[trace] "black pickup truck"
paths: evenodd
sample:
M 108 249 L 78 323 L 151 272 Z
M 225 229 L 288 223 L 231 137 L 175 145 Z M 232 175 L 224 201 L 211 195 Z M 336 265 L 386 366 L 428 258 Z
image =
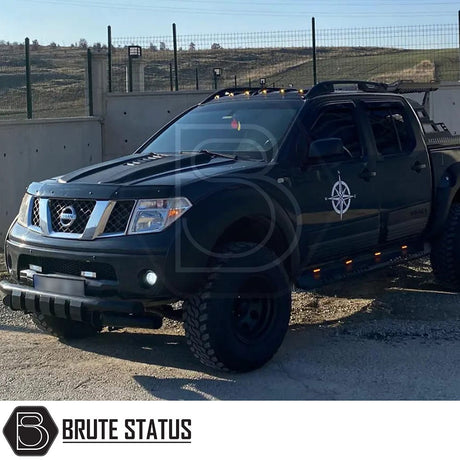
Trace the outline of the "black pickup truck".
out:
M 408 83 L 390 85 L 368 82 L 323 82 L 308 90 L 280 89 L 224 89 L 182 114 L 155 134 L 133 154 L 29 186 L 5 242 L 5 258 L 11 279 L 0 284 L 4 305 L 31 314 L 38 327 L 63 339 L 87 337 L 105 328 L 132 327 L 160 328 L 164 317 L 182 318 L 191 350 L 202 363 L 222 370 L 247 371 L 265 364 L 279 348 L 289 324 L 292 286 L 308 290 L 341 278 L 429 254 L 436 277 L 450 289 L 460 289 L 460 138 L 451 135 L 443 124 L 431 121 L 424 105 L 408 99 L 401 93 L 425 92 L 424 103 L 434 87 Z

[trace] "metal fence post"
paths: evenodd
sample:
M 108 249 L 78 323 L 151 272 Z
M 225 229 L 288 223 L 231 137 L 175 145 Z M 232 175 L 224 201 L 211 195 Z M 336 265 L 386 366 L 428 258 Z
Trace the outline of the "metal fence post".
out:
M 458 80 L 460 83 L 460 9 L 458 12 L 458 25 L 459 43 L 459 64 L 458 62 L 459 69 L 459 73 Z
M 195 74 L 196 86 L 196 90 L 199 90 L 199 81 L 198 66 L 195 70 Z
M 33 113 L 32 102 L 31 79 L 31 74 L 30 69 L 31 71 L 30 58 L 30 41 L 28 37 L 25 40 L 25 53 L 26 75 L 26 93 L 27 115 L 27 119 L 32 119 Z
M 178 71 L 177 50 L 177 43 L 176 24 L 174 23 L 172 24 L 173 36 L 174 57 L 175 82 L 175 91 L 179 91 L 178 75 Z
M 172 64 L 170 61 L 169 65 L 170 81 L 170 91 L 172 91 L 174 90 L 173 85 L 173 75 Z
M 111 28 L 110 24 L 107 28 L 108 36 L 108 51 L 107 55 L 108 59 L 108 93 L 112 92 L 112 41 Z
M 315 19 L 316 18 L 312 17 L 312 49 L 313 69 L 313 82 L 315 86 L 317 83 L 317 67 L 316 46 L 316 34 Z
M 92 55 L 91 50 L 89 47 L 87 50 L 87 59 L 88 81 L 88 108 L 89 116 L 93 116 L 94 114 L 93 93 L 93 85 L 92 64 Z
M 132 57 L 129 53 L 128 58 L 128 92 L 132 92 L 133 90 L 133 76 L 132 61 Z

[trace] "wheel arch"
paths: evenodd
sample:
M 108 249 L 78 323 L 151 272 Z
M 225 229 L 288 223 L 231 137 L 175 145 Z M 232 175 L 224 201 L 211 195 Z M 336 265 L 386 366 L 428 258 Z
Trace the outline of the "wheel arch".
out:
M 215 251 L 220 246 L 233 241 L 243 241 L 257 243 L 262 243 L 276 254 L 291 279 L 295 277 L 298 273 L 300 264 L 300 257 L 298 243 L 298 238 L 296 234 L 295 229 L 285 212 L 281 209 L 276 209 L 276 215 L 275 220 L 272 224 L 270 217 L 260 214 L 252 214 L 240 217 L 225 228 L 215 243 L 214 247 Z

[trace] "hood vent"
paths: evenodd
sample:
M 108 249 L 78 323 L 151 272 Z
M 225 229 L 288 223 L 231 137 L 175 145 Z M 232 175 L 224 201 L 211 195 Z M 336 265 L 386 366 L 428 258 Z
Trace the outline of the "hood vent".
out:
M 164 155 L 163 155 L 152 153 L 147 156 L 138 158 L 134 160 L 132 160 L 123 164 L 125 166 L 133 166 L 142 165 L 148 162 L 149 162 L 163 158 L 164 158 Z

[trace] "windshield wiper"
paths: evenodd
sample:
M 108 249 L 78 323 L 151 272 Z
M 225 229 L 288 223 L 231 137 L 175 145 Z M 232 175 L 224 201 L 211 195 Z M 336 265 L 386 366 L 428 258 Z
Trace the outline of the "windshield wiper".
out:
M 235 160 L 239 159 L 237 155 L 233 155 L 227 154 L 211 151 L 207 149 L 200 149 L 202 150 L 192 151 L 182 151 L 179 153 L 184 154 L 188 154 L 192 153 L 199 154 L 199 153 L 211 155 L 212 156 L 225 158 Z

